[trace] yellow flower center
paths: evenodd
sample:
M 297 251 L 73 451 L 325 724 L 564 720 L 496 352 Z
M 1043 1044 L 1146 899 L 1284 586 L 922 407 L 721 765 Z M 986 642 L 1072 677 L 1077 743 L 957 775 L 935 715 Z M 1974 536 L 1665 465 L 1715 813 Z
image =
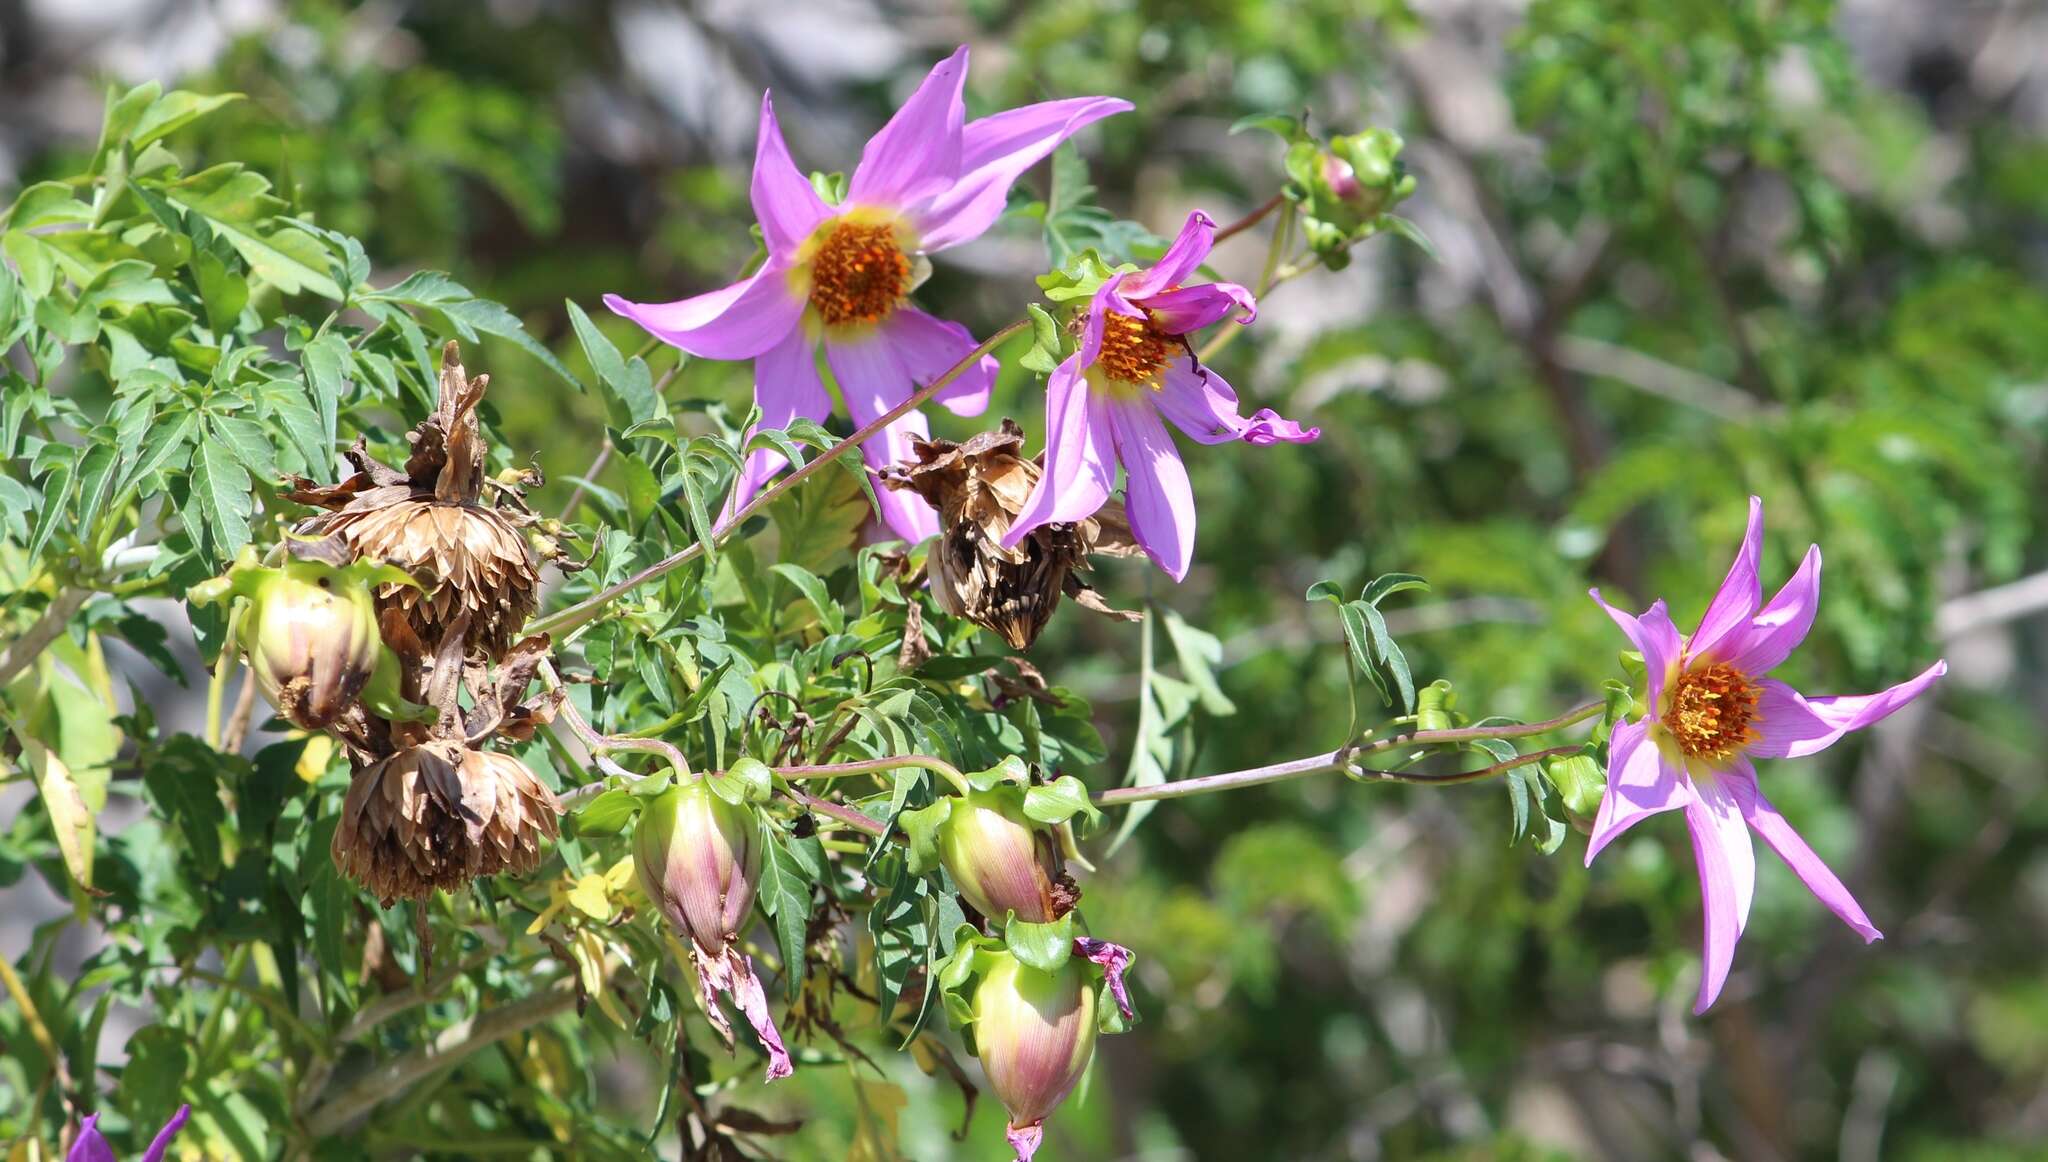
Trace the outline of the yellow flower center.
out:
M 1759 737 L 1753 727 L 1760 719 L 1756 712 L 1759 690 L 1745 673 L 1726 663 L 1716 663 L 1682 672 L 1667 697 L 1667 707 L 1661 719 L 1686 757 L 1719 762 L 1725 761 Z
M 1124 384 L 1149 386 L 1155 391 L 1163 389 L 1157 375 L 1172 356 L 1176 343 L 1175 339 L 1156 330 L 1148 321 L 1110 311 L 1105 313 L 1101 349 L 1095 367 L 1109 379 Z
M 895 223 L 847 216 L 828 223 L 808 244 L 809 302 L 825 325 L 834 327 L 877 323 L 886 319 L 908 294 L 914 264 L 904 251 Z

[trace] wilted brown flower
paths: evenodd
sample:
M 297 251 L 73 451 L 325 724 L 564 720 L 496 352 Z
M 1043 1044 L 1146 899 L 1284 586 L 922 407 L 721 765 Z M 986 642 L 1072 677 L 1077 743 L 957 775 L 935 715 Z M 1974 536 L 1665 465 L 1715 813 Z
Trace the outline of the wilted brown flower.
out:
M 337 866 L 388 904 L 399 898 L 423 898 L 436 889 L 452 890 L 480 876 L 531 871 L 541 860 L 545 843 L 557 837 L 559 805 L 553 793 L 514 757 L 468 747 L 459 740 L 439 739 L 410 747 L 355 773 L 330 847 Z
M 414 449 L 401 473 L 374 460 L 360 442 L 347 453 L 358 472 L 333 487 L 298 478 L 287 498 L 332 510 L 300 524 L 301 534 L 339 534 L 358 555 L 385 560 L 411 573 L 424 588 L 381 586 L 376 594 L 380 609 L 399 610 L 429 654 L 434 653 L 459 613 L 468 613 L 467 652 L 502 658 L 537 605 L 539 561 L 519 530 L 535 518 L 518 502 L 516 490 L 488 479 L 484 473 L 485 450 L 474 411 L 488 384 L 488 376 L 467 377 L 453 341 L 444 350 L 437 409 L 407 436 Z M 490 503 L 483 498 L 486 484 L 494 489 Z
M 1019 455 L 1025 439 L 1020 428 L 1006 417 L 999 431 L 980 433 L 964 443 L 913 438 L 913 456 L 882 474 L 886 487 L 915 491 L 939 511 L 941 533 L 928 558 L 933 594 L 942 610 L 998 633 L 1013 648 L 1026 649 L 1040 633 L 1065 593 L 1094 611 L 1130 620 L 1139 615 L 1111 608 L 1074 573 L 1087 570 L 1089 554 L 1128 556 L 1138 553 L 1119 503 L 1111 502 L 1086 521 L 1042 526 L 1011 550 L 998 543 L 1031 494 L 1042 472 L 1042 463 Z

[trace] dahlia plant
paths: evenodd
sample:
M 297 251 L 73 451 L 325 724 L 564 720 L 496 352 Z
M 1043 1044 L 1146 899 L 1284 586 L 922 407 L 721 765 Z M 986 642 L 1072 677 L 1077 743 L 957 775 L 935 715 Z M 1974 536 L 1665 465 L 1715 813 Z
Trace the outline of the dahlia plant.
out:
M 1188 773 L 1192 725 L 1235 712 L 1211 669 L 1223 646 L 1097 558 L 1142 555 L 1174 579 L 1247 567 L 1240 552 L 1196 551 L 1197 457 L 1256 474 L 1256 458 L 1315 458 L 1321 429 L 1279 416 L 1280 375 L 1213 365 L 1274 289 L 1385 233 L 1419 236 L 1391 211 L 1416 185 L 1384 130 L 1317 141 L 1296 124 L 1274 197 L 1229 225 L 1198 209 L 1167 240 L 1092 206 L 1096 245 L 1063 255 L 1015 322 L 980 339 L 917 294 L 931 256 L 998 228 L 1034 165 L 1131 101 L 1070 95 L 968 121 L 966 47 L 936 66 L 842 180 L 797 169 L 765 96 L 750 190 L 763 250 L 734 284 L 655 304 L 606 295 L 610 308 L 698 361 L 752 361 L 754 406 L 743 422 L 664 387 L 570 303 L 586 383 L 508 312 L 427 271 L 381 287 L 359 243 L 294 215 L 263 177 L 232 163 L 188 173 L 166 141 L 224 101 L 142 87 L 116 98 L 88 171 L 23 191 L 4 219 L 0 335 L 6 396 L 0 716 L 38 804 L 17 827 L 46 878 L 111 936 L 79 987 L 121 978 L 158 1013 L 103 1093 L 89 996 L 1 961 L 34 1074 L 17 1140 L 110 1160 L 99 1111 L 136 1130 L 171 1119 L 142 1157 L 361 1156 L 496 1147 L 606 1157 L 736 1157 L 779 1128 L 748 1079 L 875 1068 L 873 1055 L 909 1047 L 926 1071 L 994 1094 L 1016 1159 L 1059 1147 L 1058 1109 L 1103 1069 L 1097 1038 L 1129 1030 L 1164 977 L 1136 979 L 1130 936 L 1094 929 L 1119 887 L 1094 867 L 1156 803 L 1336 772 L 1363 781 L 1506 782 L 1517 828 L 1550 850 L 1591 819 L 1586 861 L 1650 813 L 1685 811 L 1708 919 L 1700 1009 L 1721 991 L 1752 900 L 1751 828 L 1856 932 L 1875 939 L 1873 921 L 1760 791 L 1752 759 L 1809 756 L 1925 694 L 1944 666 L 1872 697 L 1809 698 L 1770 676 L 1815 625 L 1819 549 L 1770 603 L 1760 601 L 1761 508 L 1696 632 L 1679 636 L 1660 601 L 1638 618 L 1602 603 L 1639 652 L 1642 678 L 1536 724 L 1458 712 L 1448 677 L 1420 689 L 1380 606 L 1423 580 L 1387 573 L 1353 599 L 1327 581 L 1309 592 L 1337 606 L 1347 671 L 1383 693 L 1391 720 L 1349 730 L 1333 750 L 1225 773 Z M 582 469 L 575 449 L 506 447 L 467 364 L 522 352 L 536 391 L 588 387 L 620 421 L 586 475 L 621 457 L 623 493 L 582 480 L 559 518 L 529 500 L 544 474 Z M 1091 632 L 1138 660 L 1140 712 L 1120 786 L 1085 701 L 1027 654 L 1067 598 L 1110 617 Z M 117 701 L 102 644 L 118 638 L 177 673 L 143 598 L 183 599 L 174 633 L 207 664 L 204 737 L 160 735 L 144 701 Z M 659 1094 L 649 1132 L 593 1134 L 565 1110 L 607 1060 L 631 1056 Z M 1006 363 L 1024 373 L 1026 414 L 954 440 L 930 435 L 925 404 L 977 417 Z M 1218 239 L 1258 229 L 1270 235 L 1265 274 L 1248 288 L 1214 268 Z M 149 827 L 104 835 L 109 785 L 137 772 Z M 1152 640 L 1163 625 L 1184 681 L 1158 674 Z M 1041 203 L 1013 216 L 1053 227 L 1073 214 Z M 516 1076 L 528 1103 L 484 1096 Z M 871 543 L 870 510 L 897 540 Z M 1280 263 L 1298 225 L 1308 249 Z

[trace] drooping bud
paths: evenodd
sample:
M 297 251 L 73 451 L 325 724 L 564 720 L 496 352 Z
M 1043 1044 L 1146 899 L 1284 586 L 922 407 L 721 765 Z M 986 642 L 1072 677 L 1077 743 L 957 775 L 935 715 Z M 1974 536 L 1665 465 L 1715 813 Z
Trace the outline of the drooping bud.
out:
M 665 790 L 642 811 L 635 835 L 635 865 L 644 893 L 688 940 L 707 1016 L 730 1047 L 734 1035 L 719 1003 L 720 995 L 730 997 L 760 1039 L 769 1056 L 768 1081 L 791 1075 L 793 1065 L 768 1010 L 766 995 L 738 943 L 759 883 L 764 852 L 759 822 L 750 809 L 722 800 L 700 779 Z
M 288 721 L 304 729 L 320 729 L 333 723 L 356 700 L 374 672 L 382 647 L 369 585 L 343 582 L 334 568 L 319 562 L 288 560 L 281 568 L 262 571 L 252 582 L 251 605 L 243 612 L 240 637 L 252 673 L 265 695 Z
M 1061 871 L 1052 833 L 1023 814 L 1021 799 L 1011 787 L 998 787 L 988 791 L 973 792 L 956 800 L 937 833 L 938 853 L 963 898 L 979 912 L 999 925 L 1011 911 L 1019 921 L 1048 924 L 1072 910 L 1078 893 Z
M 972 1008 L 974 1044 L 990 1086 L 1009 1114 L 1007 1136 L 1019 1162 L 1031 1159 L 1042 1140 L 1043 1122 L 1077 1084 L 1090 1063 L 1097 1035 L 1097 988 L 1082 960 L 1072 957 L 1056 971 L 1048 972 L 1025 965 L 1007 952 L 989 953 L 993 961 L 975 992 Z

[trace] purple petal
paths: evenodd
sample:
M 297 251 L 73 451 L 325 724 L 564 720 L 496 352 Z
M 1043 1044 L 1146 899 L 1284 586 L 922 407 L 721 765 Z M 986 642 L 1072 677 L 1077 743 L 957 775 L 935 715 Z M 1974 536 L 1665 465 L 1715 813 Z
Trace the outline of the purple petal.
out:
M 1027 502 L 1000 542 L 1005 549 L 1015 547 L 1034 529 L 1045 524 L 1079 521 L 1094 514 L 1106 501 L 1114 481 L 1113 437 L 1098 413 L 1091 390 L 1081 370 L 1081 355 L 1077 353 L 1058 366 L 1048 380 L 1046 409 L 1044 471 Z
M 1716 656 L 1748 675 L 1761 675 L 1779 666 L 1807 636 L 1818 608 L 1821 555 L 1818 545 L 1811 546 L 1800 567 L 1765 607 L 1750 621 L 1736 627 L 1722 638 Z
M 1124 977 L 1133 956 L 1129 949 L 1103 940 L 1086 937 L 1079 937 L 1074 939 L 1073 952 L 1104 968 L 1105 980 L 1123 1019 L 1128 1022 L 1134 1019 L 1134 1012 L 1129 999 Z
M 1130 102 L 1111 97 L 1082 97 L 1032 104 L 971 122 L 964 127 L 959 182 L 936 197 L 919 216 L 918 226 L 925 251 L 936 251 L 974 239 L 987 230 L 1005 211 L 1009 187 L 1026 171 L 1078 130 L 1102 118 L 1131 109 Z
M 708 1022 L 730 1050 L 734 1044 L 734 1031 L 721 1003 L 721 996 L 731 993 L 732 983 L 729 965 L 725 955 L 708 952 L 691 939 L 689 950 L 698 981 L 701 1007 Z
M 1124 293 L 1133 300 L 1146 299 L 1178 286 L 1196 271 L 1211 252 L 1216 223 L 1205 213 L 1197 210 L 1191 213 L 1178 236 L 1155 266 L 1130 277 L 1123 286 Z
M 1915 678 L 1873 695 L 1807 698 L 1783 682 L 1773 679 L 1762 680 L 1756 722 L 1759 740 L 1747 750 L 1755 757 L 1804 757 L 1826 749 L 1848 733 L 1876 723 L 1919 696 L 1946 672 L 1946 661 L 1938 661 Z
M 833 409 L 815 363 L 815 340 L 797 328 L 781 343 L 755 360 L 755 401 L 762 413 L 758 422 L 745 433 L 749 439 L 759 430 L 785 428 L 797 417 L 823 422 Z M 718 527 L 723 528 L 788 461 L 780 454 L 766 449 L 750 453 L 719 518 Z
M 790 290 L 787 266 L 772 260 L 752 277 L 721 289 L 675 302 L 646 304 L 631 302 L 611 293 L 604 296 L 606 307 L 633 321 L 663 341 L 704 359 L 735 360 L 752 358 L 781 342 L 797 324 L 806 304 Z
M 1006 1127 L 1006 1140 L 1014 1153 L 1014 1162 L 1031 1162 L 1042 1143 L 1043 1137 L 1043 1118 L 1020 1126 L 1012 1124 Z
M 1746 758 L 1740 758 L 1721 778 L 1734 794 L 1746 822 L 1800 879 L 1817 898 L 1869 943 L 1883 937 L 1844 885 L 1758 789 L 1755 770 Z
M 1308 443 L 1320 437 L 1320 428 L 1307 428 L 1281 417 L 1270 409 L 1263 409 L 1248 419 L 1241 417 L 1239 399 L 1229 384 L 1211 368 L 1192 366 L 1192 362 L 1176 357 L 1161 375 L 1161 389 L 1152 399 L 1159 409 L 1180 431 L 1198 442 L 1211 445 L 1237 440 L 1260 446 L 1281 442 Z
M 1643 656 L 1647 674 L 1647 697 L 1650 715 L 1660 714 L 1663 708 L 1661 696 L 1665 682 L 1671 678 L 1683 647 L 1662 600 L 1656 602 L 1639 617 L 1632 616 L 1606 603 L 1597 588 L 1589 591 L 1593 598 L 1623 630 Z
M 1694 1012 L 1702 1013 L 1715 1001 L 1728 975 L 1735 947 L 1746 923 L 1754 887 L 1754 853 L 1737 802 L 1717 776 L 1694 781 L 1694 801 L 1686 806 L 1687 825 L 1691 834 L 1702 891 L 1705 928 L 1701 985 Z
M 847 204 L 910 209 L 951 188 L 960 177 L 965 109 L 962 95 L 968 64 L 968 48 L 963 46 L 935 67 L 907 102 L 867 144 L 848 186 Z
M 141 1162 L 161 1162 L 173 1139 L 188 1121 L 191 1107 L 187 1104 L 182 1106 L 161 1129 L 152 1141 L 142 1158 Z
M 1177 582 L 1183 580 L 1191 562 L 1196 528 L 1195 503 L 1184 463 L 1157 410 L 1147 398 L 1104 401 L 1118 457 L 1126 473 L 1126 511 L 1133 537 L 1154 562 Z
M 1654 741 L 1649 738 L 1650 721 L 1616 724 L 1610 743 L 1607 785 L 1588 844 L 1585 860 L 1587 867 L 1611 841 L 1639 821 L 1651 815 L 1684 807 L 1692 800 L 1682 770 L 1668 761 Z
M 878 332 L 854 341 L 825 340 L 826 356 L 853 422 L 863 427 L 904 401 L 912 392 L 909 379 L 885 337 Z M 878 514 L 896 535 L 913 545 L 938 532 L 936 511 L 916 494 L 893 489 L 877 489 Z M 928 435 L 927 421 L 921 412 L 914 411 L 898 419 L 862 445 L 863 460 L 872 468 L 879 469 L 912 457 L 910 438 Z
M 730 947 L 726 954 L 732 999 L 761 1042 L 770 1059 L 765 1079 L 770 1082 L 793 1075 L 793 1063 L 772 1018 L 765 993 L 753 971 L 750 960 L 738 947 Z
M 880 328 L 909 379 L 919 387 L 925 387 L 969 355 L 978 344 L 966 327 L 948 320 L 942 320 L 914 308 L 902 307 L 893 312 Z M 987 409 L 990 392 L 1000 364 L 994 357 L 986 354 L 934 397 L 934 401 L 959 416 L 978 416 Z
M 1169 335 L 1188 334 L 1214 324 L 1236 313 L 1239 324 L 1250 324 L 1256 317 L 1256 301 L 1247 289 L 1232 283 L 1209 283 L 1171 289 L 1144 298 L 1137 304 L 1149 313 L 1155 328 Z
M 95 1113 L 85 1118 L 73 1145 L 66 1155 L 66 1162 L 117 1162 L 110 1146 L 97 1129 L 99 1115 Z
M 1688 657 L 1702 657 L 1713 653 L 1724 636 L 1744 625 L 1757 613 L 1761 598 L 1761 587 L 1758 571 L 1762 531 L 1762 501 L 1753 495 L 1750 499 L 1747 530 L 1737 555 L 1687 646 Z
M 773 111 L 771 95 L 764 93 L 761 109 L 756 156 L 751 185 L 751 200 L 771 254 L 784 255 L 795 251 L 832 212 L 793 163 Z

